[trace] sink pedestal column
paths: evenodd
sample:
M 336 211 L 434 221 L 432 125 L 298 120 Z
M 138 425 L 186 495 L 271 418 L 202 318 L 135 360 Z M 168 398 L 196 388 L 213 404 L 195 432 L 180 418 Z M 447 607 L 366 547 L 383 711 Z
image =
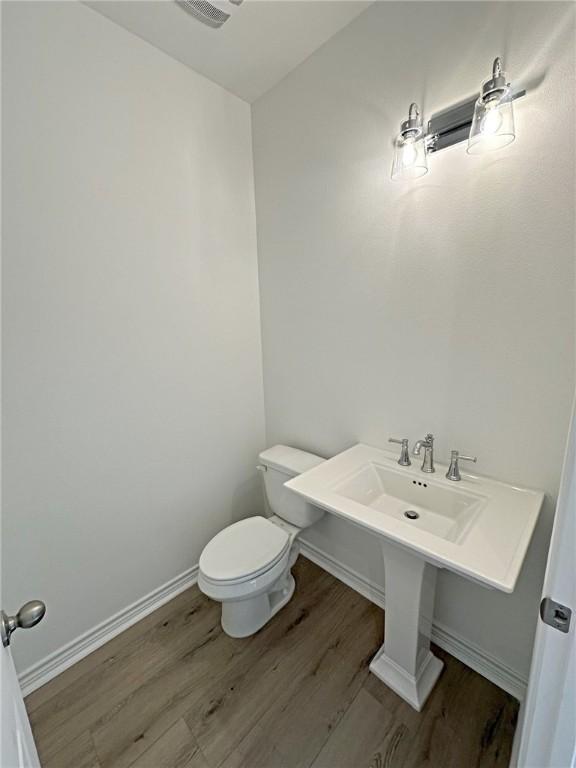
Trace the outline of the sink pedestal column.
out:
M 443 668 L 443 662 L 432 654 L 429 647 L 433 613 L 436 577 L 436 568 L 409 551 L 387 541 L 382 541 L 385 572 L 385 620 L 384 643 L 370 664 L 369 670 L 417 710 L 421 710 Z

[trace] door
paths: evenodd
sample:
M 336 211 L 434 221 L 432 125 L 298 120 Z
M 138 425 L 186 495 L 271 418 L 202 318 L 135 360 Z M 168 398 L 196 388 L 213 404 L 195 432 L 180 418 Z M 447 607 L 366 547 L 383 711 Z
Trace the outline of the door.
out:
M 517 738 L 518 758 L 512 762 L 520 768 L 576 768 L 576 619 L 574 613 L 576 606 L 576 580 L 574 567 L 576 546 L 576 408 L 575 402 L 568 441 L 542 596 L 543 600 L 548 599 L 541 607 L 542 616 L 538 622 L 527 696 Z
M 4 768 L 41 768 L 38 756 L 11 654 L 10 645 L 11 636 L 15 629 L 31 627 L 41 620 L 45 612 L 45 605 L 38 600 L 25 605 L 15 617 L 8 617 L 3 611 L 0 616 L 2 644 L 0 649 L 1 717 L 0 765 Z

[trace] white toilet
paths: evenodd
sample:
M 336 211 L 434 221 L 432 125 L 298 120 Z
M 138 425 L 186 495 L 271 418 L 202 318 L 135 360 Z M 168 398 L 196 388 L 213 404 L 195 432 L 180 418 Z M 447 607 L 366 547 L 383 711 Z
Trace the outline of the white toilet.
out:
M 258 516 L 247 518 L 231 525 L 220 532 L 206 545 L 200 557 L 198 584 L 201 591 L 211 598 L 222 603 L 222 628 L 231 637 L 246 637 L 255 633 L 291 599 L 296 584 L 290 571 L 300 553 L 296 540 L 300 531 L 314 524 L 324 515 L 323 511 L 310 505 L 303 499 L 284 487 L 288 479 L 316 466 L 325 460 L 317 456 L 288 446 L 277 445 L 261 453 L 259 457 L 268 502 L 274 516 L 268 518 Z

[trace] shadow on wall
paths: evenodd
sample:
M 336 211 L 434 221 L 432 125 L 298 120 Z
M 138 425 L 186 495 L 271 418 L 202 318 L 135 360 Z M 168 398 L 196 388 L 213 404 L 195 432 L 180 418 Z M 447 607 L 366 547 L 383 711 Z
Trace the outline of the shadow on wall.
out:
M 230 523 L 236 522 L 244 518 L 259 515 L 265 515 L 265 503 L 263 485 L 259 472 L 255 471 L 253 475 L 247 480 L 236 486 L 230 507 L 231 508 Z M 255 466 L 258 457 L 255 457 Z

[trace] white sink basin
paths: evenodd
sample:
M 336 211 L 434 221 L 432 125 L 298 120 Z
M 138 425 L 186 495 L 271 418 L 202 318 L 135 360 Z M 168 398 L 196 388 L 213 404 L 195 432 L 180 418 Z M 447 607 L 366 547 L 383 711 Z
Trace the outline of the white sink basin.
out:
M 384 560 L 386 612 L 384 643 L 370 663 L 370 671 L 418 710 L 422 708 L 442 671 L 443 663 L 429 650 L 437 567 L 446 568 L 491 587 L 507 592 L 513 592 L 543 501 L 543 493 L 514 487 L 486 478 L 465 474 L 458 483 L 445 479 L 447 466 L 438 463 L 434 474 L 421 473 L 419 460 L 409 467 L 399 467 L 396 454 L 359 444 L 287 482 L 286 486 L 315 505 L 346 519 L 379 537 Z
M 421 460 L 414 458 L 411 467 L 399 467 L 396 453 L 359 444 L 289 481 L 286 486 L 318 506 L 349 520 L 353 523 L 415 551 L 431 563 L 454 571 L 494 588 L 507 592 L 513 592 L 543 501 L 542 492 L 510 486 L 492 479 L 463 473 L 459 483 L 445 479 L 447 466 L 437 462 L 435 474 L 426 474 L 420 471 Z M 404 512 L 413 510 L 420 515 L 415 521 L 405 517 Z
M 349 477 L 335 485 L 333 491 L 339 495 L 378 511 L 410 526 L 430 533 L 447 541 L 461 542 L 487 498 L 482 495 L 441 486 L 428 479 L 418 479 L 400 469 L 387 467 L 380 463 L 370 462 L 356 471 Z

